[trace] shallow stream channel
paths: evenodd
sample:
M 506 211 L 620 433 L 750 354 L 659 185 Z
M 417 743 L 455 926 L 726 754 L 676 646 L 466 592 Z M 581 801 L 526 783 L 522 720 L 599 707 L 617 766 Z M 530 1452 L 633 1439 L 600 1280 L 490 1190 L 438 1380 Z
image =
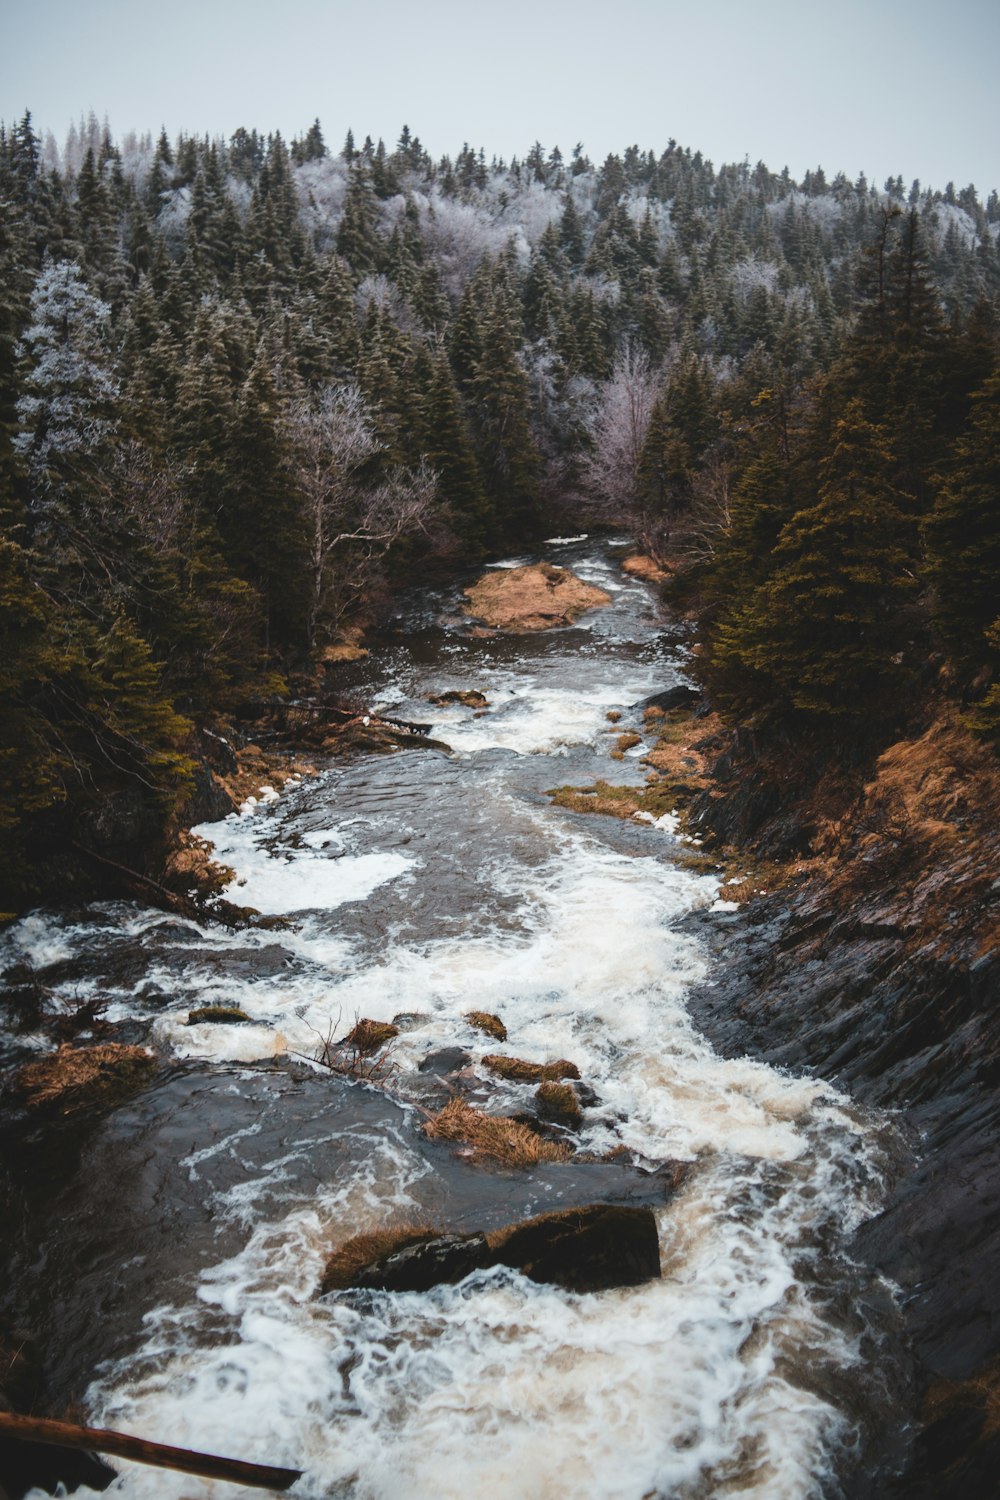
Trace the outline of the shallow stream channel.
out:
M 551 786 L 643 782 L 642 743 L 613 760 L 617 733 L 642 729 L 642 701 L 682 680 L 686 636 L 660 610 L 653 587 L 622 574 L 623 545 L 554 538 L 541 555 L 608 590 L 613 600 L 569 629 L 476 639 L 458 610 L 458 591 L 412 594 L 376 641 L 356 691 L 381 714 L 426 723 L 445 745 L 343 760 L 201 832 L 239 875 L 230 899 L 289 920 L 282 929 L 232 932 L 126 903 L 28 915 L 3 935 L 2 964 L 29 961 L 67 1009 L 99 994 L 127 1040 L 146 1041 L 170 1062 L 151 1086 L 77 1143 L 72 1165 L 37 1166 L 30 1230 L 15 1266 L 19 1318 L 43 1336 L 51 1408 L 74 1404 L 80 1419 L 184 1447 L 304 1470 L 292 1496 L 354 1500 L 713 1500 L 724 1495 L 779 1500 L 850 1495 L 894 1417 L 889 1370 L 896 1318 L 891 1292 L 851 1257 L 853 1231 L 880 1209 L 896 1148 L 894 1126 L 816 1080 L 717 1055 L 688 1018 L 684 997 L 707 978 L 712 924 L 736 921 L 716 875 L 696 873 L 672 824 L 587 816 L 551 804 Z M 488 1230 L 553 1209 L 597 1202 L 651 1206 L 658 1217 L 662 1277 L 640 1286 L 578 1295 L 499 1266 L 423 1293 L 317 1292 L 326 1257 L 350 1236 L 387 1225 L 432 1224 L 448 1231 Z M 481 1065 L 484 1053 L 576 1063 L 587 1100 L 572 1159 L 518 1169 L 484 1166 L 420 1128 L 447 1095 L 446 1067 L 480 1108 L 509 1115 L 530 1106 L 536 1085 L 498 1080 Z M 380 1085 L 338 1077 L 310 1060 L 363 1016 L 400 1026 Z M 111 1491 L 134 1500 L 234 1500 L 260 1492 L 120 1463 Z M 240 1024 L 186 1024 L 192 1008 L 226 1003 L 252 1018 Z M 473 1008 L 500 1016 L 508 1041 L 496 1042 L 465 1019 Z M 489 707 L 431 706 L 432 695 L 477 689 Z M 675 1161 L 691 1163 L 679 1192 L 671 1189 Z

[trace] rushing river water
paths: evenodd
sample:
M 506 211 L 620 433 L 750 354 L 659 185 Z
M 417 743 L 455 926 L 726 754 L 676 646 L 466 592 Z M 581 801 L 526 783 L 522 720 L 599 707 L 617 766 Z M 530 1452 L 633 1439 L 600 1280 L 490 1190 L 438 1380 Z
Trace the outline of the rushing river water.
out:
M 32 1296 L 46 1295 L 57 1390 L 82 1397 L 90 1420 L 182 1445 L 306 1470 L 293 1494 L 359 1500 L 514 1500 L 754 1497 L 775 1500 L 837 1495 L 887 1408 L 878 1365 L 892 1306 L 848 1255 L 851 1232 L 880 1205 L 892 1132 L 826 1085 L 716 1055 L 686 1015 L 685 993 L 706 975 L 705 924 L 728 920 L 716 879 L 683 868 L 670 827 L 573 815 L 549 804 L 550 785 L 642 780 L 641 745 L 618 763 L 609 756 L 619 730 L 643 727 L 636 703 L 679 680 L 683 641 L 658 614 L 652 589 L 621 574 L 615 546 L 575 540 L 549 544 L 544 554 L 609 589 L 614 601 L 569 629 L 520 638 L 471 639 L 448 596 L 415 598 L 372 656 L 365 693 L 388 713 L 427 722 L 454 753 L 428 749 L 351 760 L 203 832 L 240 877 L 232 899 L 292 919 L 288 930 L 232 934 L 126 904 L 90 908 L 83 921 L 35 913 L 7 934 L 5 960 L 29 959 L 68 1006 L 99 992 L 110 999 L 108 1019 L 131 1022 L 178 1066 L 85 1143 L 80 1167 L 45 1203 L 53 1238 Z M 315 1294 L 325 1255 L 353 1233 L 408 1220 L 475 1229 L 567 1203 L 616 1198 L 657 1206 L 663 1277 L 639 1288 L 579 1297 L 499 1268 L 427 1294 Z M 490 1171 L 422 1138 L 420 1105 L 435 1104 L 435 1080 L 419 1064 L 444 1047 L 537 1059 L 571 1058 L 597 1098 L 585 1112 L 580 1148 L 599 1155 L 624 1145 L 634 1164 L 550 1164 L 530 1172 Z M 404 1014 L 389 1096 L 288 1060 L 363 1017 L 388 1020 Z M 114 1492 L 139 1500 L 253 1493 L 124 1464 Z M 242 1025 L 186 1025 L 193 1005 L 237 1003 L 253 1020 Z M 534 1087 L 483 1081 L 489 1109 L 523 1108 Z M 509 1031 L 504 1047 L 474 1031 L 463 1017 L 473 1007 L 500 1014 Z M 470 687 L 486 693 L 490 708 L 429 707 L 428 695 Z M 656 1166 L 679 1158 L 693 1164 L 680 1194 L 669 1202 Z

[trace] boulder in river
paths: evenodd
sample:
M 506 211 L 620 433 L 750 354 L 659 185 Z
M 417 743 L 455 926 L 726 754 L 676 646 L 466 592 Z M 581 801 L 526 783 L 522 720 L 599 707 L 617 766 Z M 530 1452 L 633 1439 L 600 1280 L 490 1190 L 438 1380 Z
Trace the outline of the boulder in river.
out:
M 456 1283 L 475 1271 L 501 1265 L 520 1271 L 534 1282 L 557 1285 L 578 1294 L 640 1284 L 660 1276 L 659 1247 L 655 1216 L 650 1208 L 599 1203 L 542 1214 L 490 1233 L 440 1234 L 431 1230 L 406 1228 L 353 1237 L 328 1259 L 319 1293 L 352 1287 L 398 1292 L 425 1291 L 435 1285 Z
M 491 571 L 465 592 L 469 613 L 490 626 L 513 632 L 529 632 L 570 625 L 585 612 L 610 602 L 610 595 L 602 589 L 587 583 L 567 570 L 544 562 L 528 566 Z

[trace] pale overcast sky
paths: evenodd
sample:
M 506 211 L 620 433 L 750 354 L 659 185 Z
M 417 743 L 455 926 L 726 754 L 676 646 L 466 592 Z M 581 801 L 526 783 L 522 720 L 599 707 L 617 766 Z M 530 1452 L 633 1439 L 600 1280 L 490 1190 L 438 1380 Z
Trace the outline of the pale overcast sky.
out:
M 51 130 L 61 144 L 70 121 L 93 109 L 119 136 L 129 129 L 230 135 L 237 126 L 299 134 L 318 116 L 329 146 L 338 150 L 348 127 L 392 144 L 406 122 L 436 157 L 468 143 L 507 158 L 527 152 L 535 138 L 568 154 L 578 140 L 596 161 L 633 143 L 661 151 L 671 137 L 720 162 L 763 159 L 775 171 L 787 165 L 796 178 L 815 165 L 882 182 L 890 174 L 941 188 L 974 182 L 982 197 L 1000 184 L 1000 130 L 996 80 L 1000 62 L 1000 4 L 995 0 L 700 0 L 508 0 L 491 7 L 466 0 L 292 0 L 283 12 L 274 0 L 35 0 L 29 5 L 0 0 L 0 118 L 10 123 L 30 107 L 39 131 Z

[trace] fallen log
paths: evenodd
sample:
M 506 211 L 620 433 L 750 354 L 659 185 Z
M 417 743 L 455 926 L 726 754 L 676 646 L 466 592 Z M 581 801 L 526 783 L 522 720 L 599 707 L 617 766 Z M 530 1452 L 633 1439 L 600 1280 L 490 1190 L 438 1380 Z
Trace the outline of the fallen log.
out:
M 148 1465 L 275 1491 L 285 1491 L 301 1477 L 302 1471 L 259 1464 L 169 1446 L 149 1440 L 109 1430 L 89 1428 L 54 1420 L 37 1418 L 0 1411 L 0 1433 L 25 1441 L 100 1452 Z

